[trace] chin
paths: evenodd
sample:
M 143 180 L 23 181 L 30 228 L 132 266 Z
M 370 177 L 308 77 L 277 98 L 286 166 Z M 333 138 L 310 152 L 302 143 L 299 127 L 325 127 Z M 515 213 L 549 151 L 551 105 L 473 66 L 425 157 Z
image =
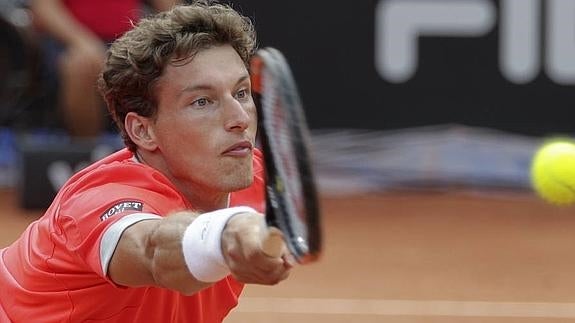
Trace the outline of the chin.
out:
M 240 190 L 244 189 L 248 187 L 253 184 L 254 179 L 254 175 L 253 168 L 251 164 L 247 165 L 236 165 L 232 168 L 228 168 L 225 172 L 220 173 L 219 177 L 218 186 L 222 191 L 226 191 L 231 192 Z
M 249 178 L 249 179 L 240 180 L 233 182 L 235 183 L 230 183 L 230 191 L 237 191 L 245 189 L 249 187 L 253 182 L 253 178 Z
M 249 187 L 253 182 L 253 177 L 250 172 L 250 176 L 235 176 L 227 178 L 222 184 L 226 187 L 226 191 L 232 192 L 235 191 L 241 190 Z

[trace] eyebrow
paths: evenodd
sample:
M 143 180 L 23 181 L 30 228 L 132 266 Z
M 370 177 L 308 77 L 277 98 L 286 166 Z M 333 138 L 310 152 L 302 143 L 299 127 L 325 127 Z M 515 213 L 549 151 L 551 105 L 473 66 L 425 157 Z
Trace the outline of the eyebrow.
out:
M 181 96 L 185 93 L 188 92 L 192 92 L 200 90 L 209 90 L 213 88 L 211 85 L 205 84 L 198 84 L 196 85 L 186 86 L 179 92 L 178 96 L 182 97 Z M 235 84 L 236 85 L 237 85 L 243 82 L 248 79 L 249 79 L 250 75 L 249 74 L 245 74 L 238 78 L 238 79 Z

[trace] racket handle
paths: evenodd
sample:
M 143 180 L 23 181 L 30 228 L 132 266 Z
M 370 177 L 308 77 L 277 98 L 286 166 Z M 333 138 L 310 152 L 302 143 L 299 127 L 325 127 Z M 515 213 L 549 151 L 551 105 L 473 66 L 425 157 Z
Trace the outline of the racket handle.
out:
M 267 233 L 262 242 L 262 249 L 266 255 L 272 257 L 277 258 L 281 256 L 285 245 L 281 231 L 276 228 L 271 228 Z

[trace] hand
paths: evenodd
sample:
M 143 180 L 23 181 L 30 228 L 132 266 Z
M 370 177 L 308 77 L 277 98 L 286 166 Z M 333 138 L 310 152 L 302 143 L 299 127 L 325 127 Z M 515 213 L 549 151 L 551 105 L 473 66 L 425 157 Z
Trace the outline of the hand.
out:
M 287 278 L 294 263 L 293 257 L 287 250 L 283 242 L 282 251 L 278 257 L 274 257 L 265 253 L 262 247 L 263 242 L 271 231 L 274 235 L 282 233 L 276 228 L 268 228 L 265 223 L 265 219 L 262 214 L 252 213 L 241 213 L 230 218 L 222 234 L 222 251 L 227 264 L 231 271 L 233 277 L 239 281 L 245 283 L 270 285 L 274 285 Z

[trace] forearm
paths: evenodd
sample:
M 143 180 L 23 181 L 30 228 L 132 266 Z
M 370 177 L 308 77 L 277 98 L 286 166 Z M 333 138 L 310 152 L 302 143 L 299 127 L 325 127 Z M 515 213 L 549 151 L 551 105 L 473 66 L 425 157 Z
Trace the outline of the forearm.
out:
M 78 22 L 69 12 L 63 4 L 61 0 L 31 0 L 30 5 L 36 19 L 43 30 L 65 44 L 74 44 L 82 41 L 87 38 L 96 39 L 97 37 L 89 30 Z
M 176 0 L 150 0 L 151 4 L 155 10 L 161 12 L 161 11 L 165 11 L 170 9 L 174 6 L 182 3 L 182 1 Z
M 151 233 L 146 248 L 150 262 L 149 272 L 151 273 L 155 285 L 178 291 L 186 295 L 190 295 L 210 285 L 212 283 L 201 282 L 191 274 L 186 264 L 182 248 L 182 241 L 185 231 L 190 224 L 195 219 L 196 215 L 190 212 L 182 212 L 170 216 L 162 221 Z
M 190 212 L 181 212 L 158 220 L 143 221 L 133 225 L 124 231 L 112 258 L 108 271 L 110 278 L 117 284 L 130 287 L 147 286 L 156 286 L 176 290 L 187 295 L 192 294 L 210 285 L 197 280 L 189 271 L 185 263 L 182 250 L 182 238 L 186 229 L 196 216 Z

